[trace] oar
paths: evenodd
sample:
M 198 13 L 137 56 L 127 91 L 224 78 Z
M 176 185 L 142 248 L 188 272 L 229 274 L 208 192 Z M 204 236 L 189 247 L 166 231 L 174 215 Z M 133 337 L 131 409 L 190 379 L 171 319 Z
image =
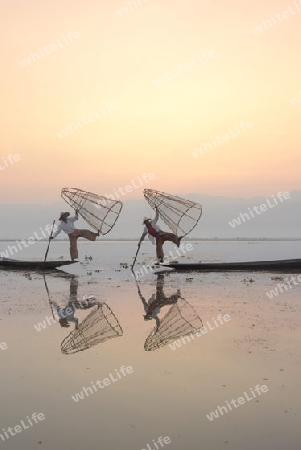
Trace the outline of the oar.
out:
M 45 255 L 44 261 L 45 263 L 48 254 L 50 243 L 54 227 L 55 223 L 55 221 L 54 219 L 52 226 L 51 233 L 49 237 L 49 240 L 47 249 Z
M 140 248 L 141 244 L 141 241 L 139 241 L 138 247 L 136 253 L 133 263 L 131 267 L 131 269 L 132 271 L 135 264 Z
M 49 290 L 48 287 L 46 280 L 45 274 L 43 274 L 44 281 L 46 290 L 48 297 L 49 302 L 52 314 L 54 321 L 56 321 L 53 310 L 52 303 L 50 296 Z

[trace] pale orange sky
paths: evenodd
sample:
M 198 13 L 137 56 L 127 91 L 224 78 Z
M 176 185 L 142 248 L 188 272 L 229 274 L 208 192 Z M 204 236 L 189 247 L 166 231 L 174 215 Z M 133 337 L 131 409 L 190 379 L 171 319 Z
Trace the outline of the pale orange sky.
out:
M 19 154 L 22 160 L 0 170 L 1 203 L 23 203 L 50 202 L 59 200 L 61 187 L 77 187 L 101 194 L 110 193 L 119 187 L 123 187 L 143 174 L 153 172 L 157 178 L 148 187 L 169 192 L 200 192 L 204 194 L 251 197 L 257 195 L 269 196 L 281 191 L 301 190 L 300 175 L 301 102 L 292 107 L 288 101 L 301 91 L 301 16 L 292 0 L 266 0 L 255 5 L 251 2 L 231 1 L 169 0 L 149 0 L 121 17 L 115 10 L 127 4 L 126 0 L 95 1 L 53 1 L 45 4 L 40 1 L 13 1 L 1 6 L 2 77 L 1 90 L 1 138 L 0 169 L 9 154 Z M 55 134 L 77 119 L 113 102 L 119 107 L 113 112 L 61 138 Z M 252 128 L 197 157 L 192 156 L 193 150 L 231 129 L 242 121 L 252 121 Z M 158 87 L 153 81 L 175 67 L 189 62 L 206 50 L 214 52 L 214 57 Z M 81 37 L 22 68 L 19 62 L 41 49 L 63 39 L 69 31 L 78 32 Z M 289 9 L 290 5 L 295 14 L 255 36 L 250 30 L 263 20 Z M 141 196 L 141 191 L 137 190 L 127 198 Z

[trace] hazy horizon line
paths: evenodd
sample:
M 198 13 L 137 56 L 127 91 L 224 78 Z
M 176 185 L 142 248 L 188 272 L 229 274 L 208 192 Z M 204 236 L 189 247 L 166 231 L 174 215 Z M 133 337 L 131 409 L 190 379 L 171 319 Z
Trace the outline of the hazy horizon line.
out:
M 200 237 L 192 238 L 194 237 L 188 238 L 184 237 L 185 241 L 297 241 L 301 240 L 301 237 L 293 237 L 289 238 L 281 237 L 273 237 L 275 238 L 267 237 L 242 237 L 222 238 L 218 237 L 198 238 Z M 135 242 L 139 240 L 138 238 L 105 238 L 95 242 L 103 242 L 116 241 L 121 242 L 128 241 Z M 18 238 L 11 238 L 7 239 L 0 239 L 0 242 L 14 242 L 22 240 L 26 242 L 28 239 Z M 70 239 L 57 239 L 52 243 L 59 242 L 64 242 L 68 243 Z M 48 239 L 40 239 L 34 242 L 48 242 Z

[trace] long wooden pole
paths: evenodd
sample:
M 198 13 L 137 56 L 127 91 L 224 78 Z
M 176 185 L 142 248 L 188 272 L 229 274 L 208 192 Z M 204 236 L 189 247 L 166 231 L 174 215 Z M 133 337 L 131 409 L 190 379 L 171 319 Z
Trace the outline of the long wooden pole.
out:
M 49 237 L 49 240 L 47 249 L 45 255 L 44 261 L 45 263 L 49 250 L 49 248 L 52 235 L 55 223 L 55 221 L 54 219 L 52 226 L 51 233 Z
M 51 310 L 54 321 L 56 321 L 53 310 L 52 303 L 50 296 L 49 290 L 48 287 L 46 280 L 45 274 L 43 274 L 44 281 L 46 290 L 48 297 L 49 303 Z
M 135 265 L 138 254 L 140 249 L 141 243 L 141 241 L 139 241 L 138 247 L 136 253 L 133 263 L 131 267 L 131 270 L 133 270 L 134 265 Z

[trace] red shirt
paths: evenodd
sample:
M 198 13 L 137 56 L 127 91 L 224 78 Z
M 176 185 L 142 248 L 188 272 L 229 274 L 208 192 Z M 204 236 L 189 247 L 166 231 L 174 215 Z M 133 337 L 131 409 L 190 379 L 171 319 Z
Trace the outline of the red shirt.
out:
M 145 224 L 147 228 L 149 234 L 154 237 L 157 237 L 157 233 L 158 234 L 154 227 L 148 222 L 145 223 Z

